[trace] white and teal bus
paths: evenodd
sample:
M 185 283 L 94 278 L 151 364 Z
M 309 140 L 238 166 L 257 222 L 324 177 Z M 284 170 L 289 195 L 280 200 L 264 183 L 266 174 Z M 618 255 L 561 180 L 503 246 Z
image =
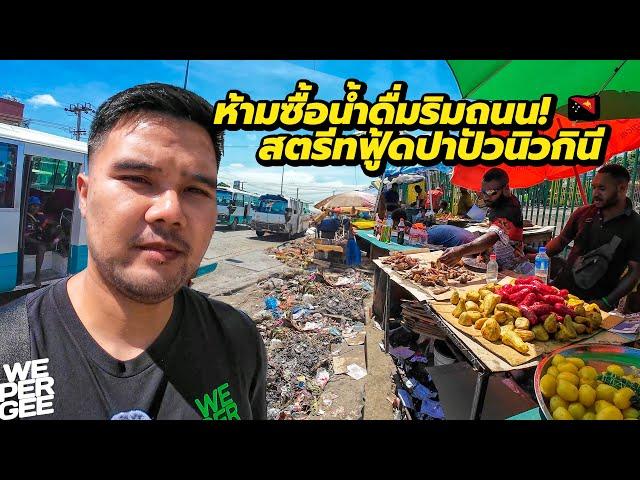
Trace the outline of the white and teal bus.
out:
M 30 197 L 38 197 L 44 215 L 53 223 L 60 226 L 69 242 L 68 248 L 64 249 L 59 244 L 46 251 L 41 269 L 41 278 L 43 286 L 56 279 L 79 272 L 86 267 L 88 254 L 85 225 L 79 210 L 76 183 L 78 173 L 85 170 L 87 165 L 87 143 L 29 129 L 0 123 L 0 293 L 35 287 L 32 282 L 35 272 L 35 255 L 30 255 L 25 246 L 23 236 L 26 223 L 27 204 Z M 217 267 L 217 263 L 202 264 L 195 276 L 211 272 Z
M 244 225 L 249 226 L 254 213 L 258 206 L 260 201 L 260 196 L 261 195 L 223 186 L 217 188 L 216 198 L 218 211 L 217 216 L 217 223 L 229 226 L 235 231 L 238 225 Z

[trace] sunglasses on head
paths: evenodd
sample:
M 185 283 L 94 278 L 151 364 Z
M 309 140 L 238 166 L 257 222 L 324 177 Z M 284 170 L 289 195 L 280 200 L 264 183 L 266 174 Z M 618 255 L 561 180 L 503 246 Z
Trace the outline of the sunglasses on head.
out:
M 481 193 L 487 196 L 493 196 L 502 190 L 505 186 L 505 185 L 502 186 L 496 189 L 486 190 L 481 190 Z

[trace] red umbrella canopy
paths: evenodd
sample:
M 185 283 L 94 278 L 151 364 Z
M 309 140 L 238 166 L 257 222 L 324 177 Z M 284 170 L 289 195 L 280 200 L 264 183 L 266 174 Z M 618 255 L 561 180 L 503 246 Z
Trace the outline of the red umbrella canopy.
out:
M 556 113 L 552 126 L 546 131 L 540 132 L 552 138 L 556 138 L 558 130 L 565 128 L 574 128 L 587 129 L 606 124 L 611 127 L 611 136 L 607 146 L 605 158 L 608 159 L 617 154 L 638 148 L 640 148 L 640 119 L 601 120 L 592 122 L 574 122 L 562 115 Z M 594 169 L 594 166 L 581 166 L 575 167 L 563 165 L 559 166 L 550 165 L 534 166 L 516 166 L 503 163 L 494 165 L 505 170 L 510 178 L 509 184 L 511 188 L 526 188 L 548 180 L 554 180 L 571 177 Z M 455 185 L 476 191 L 480 189 L 482 178 L 486 171 L 493 167 L 484 165 L 470 166 L 458 165 L 454 167 L 451 182 Z M 509 132 L 501 131 L 492 131 L 492 133 L 506 136 Z

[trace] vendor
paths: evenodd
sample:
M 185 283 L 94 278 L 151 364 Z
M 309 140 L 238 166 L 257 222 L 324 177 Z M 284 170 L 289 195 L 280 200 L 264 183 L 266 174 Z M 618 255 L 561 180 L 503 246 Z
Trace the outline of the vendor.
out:
M 444 191 L 441 185 L 436 188 L 427 192 L 425 200 L 424 205 L 427 210 L 431 209 L 436 213 L 440 208 L 440 204 L 441 200 L 444 195 Z M 432 207 L 431 206 L 431 201 L 433 202 Z
M 468 211 L 472 208 L 474 204 L 473 199 L 470 193 L 467 189 L 460 187 L 460 197 L 457 204 L 457 208 L 456 213 L 458 216 L 462 216 L 466 215 Z
M 517 273 L 529 275 L 534 274 L 534 266 L 526 257 L 523 252 L 523 221 L 521 205 L 517 198 L 510 192 L 508 174 L 500 168 L 490 168 L 483 177 L 481 187 L 481 195 L 488 208 L 488 217 L 491 225 L 488 231 L 471 242 L 458 246 L 447 248 L 440 259 L 444 263 L 450 266 L 458 263 L 463 256 L 481 253 L 489 249 L 496 254 L 496 259 L 500 268 L 512 270 Z
M 560 235 L 549 241 L 546 247 L 547 253 L 552 259 L 552 283 L 559 288 L 565 288 L 582 299 L 593 301 L 606 311 L 610 311 L 616 307 L 620 299 L 632 291 L 640 279 L 640 215 L 633 210 L 632 202 L 627 196 L 627 191 L 630 180 L 629 172 L 622 165 L 608 164 L 599 169 L 592 182 L 593 194 L 593 203 L 579 208 L 572 213 Z M 579 288 L 572 272 L 573 267 L 581 256 L 597 248 L 610 243 L 615 235 L 622 241 L 616 248 L 605 272 L 592 288 L 585 289 Z M 558 256 L 571 241 L 575 242 L 566 262 Z
M 446 247 L 455 247 L 473 242 L 476 239 L 477 235 L 468 231 L 463 228 L 451 225 L 434 225 L 427 229 L 428 235 L 428 242 L 433 245 L 440 245 Z
M 400 199 L 398 191 L 398 184 L 394 183 L 389 190 L 385 192 L 383 197 L 384 201 L 384 206 L 387 214 L 392 212 L 396 209 L 400 207 Z
M 423 206 L 426 199 L 426 193 L 421 189 L 423 188 L 419 185 L 415 185 L 414 189 L 415 191 L 416 196 L 416 200 L 412 205 L 412 206 L 417 207 Z

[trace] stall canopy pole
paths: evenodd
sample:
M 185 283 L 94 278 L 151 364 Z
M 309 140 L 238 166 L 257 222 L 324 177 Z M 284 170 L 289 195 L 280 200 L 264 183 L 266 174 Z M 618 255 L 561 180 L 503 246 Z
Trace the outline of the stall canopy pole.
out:
M 574 164 L 573 168 L 575 176 L 580 193 L 583 203 L 583 205 L 587 205 L 587 198 L 581 181 L 576 167 Z
M 378 215 L 379 204 L 381 197 L 382 188 L 383 188 L 384 173 L 383 173 L 380 178 L 380 184 L 379 186 L 375 204 L 374 215 Z
M 429 196 L 430 204 L 430 213 L 435 213 L 433 210 L 432 191 L 432 187 L 430 175 L 430 171 L 426 171 L 425 174 L 427 179 Z

